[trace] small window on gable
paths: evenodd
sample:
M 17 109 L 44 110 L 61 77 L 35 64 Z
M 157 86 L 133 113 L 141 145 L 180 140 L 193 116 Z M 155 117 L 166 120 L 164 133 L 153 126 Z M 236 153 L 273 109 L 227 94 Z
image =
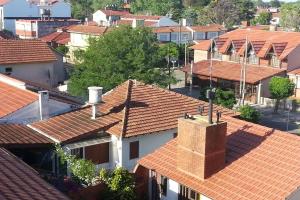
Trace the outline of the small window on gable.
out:
M 161 187 L 161 193 L 163 196 L 167 196 L 168 181 L 167 177 L 161 176 L 161 185 L 160 183 Z
M 280 61 L 275 53 L 273 48 L 271 49 L 270 50 L 268 54 L 268 58 L 270 63 L 270 66 L 275 67 L 280 67 Z
M 259 63 L 259 59 L 258 56 L 257 56 L 255 51 L 252 45 L 249 45 L 248 52 L 247 51 L 247 56 L 249 64 L 257 64 Z
M 228 52 L 229 52 L 229 60 L 235 62 L 240 62 L 240 57 L 237 52 L 234 46 L 233 45 L 232 43 L 231 45 Z
M 130 153 L 129 151 L 130 156 L 129 154 L 130 159 L 134 159 L 139 157 L 139 141 L 134 141 L 136 142 L 130 142 Z

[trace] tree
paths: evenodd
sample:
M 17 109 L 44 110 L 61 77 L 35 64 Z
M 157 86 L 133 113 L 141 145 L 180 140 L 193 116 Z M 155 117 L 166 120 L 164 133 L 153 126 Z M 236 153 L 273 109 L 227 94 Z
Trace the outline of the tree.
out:
M 70 171 L 81 183 L 88 185 L 92 185 L 94 178 L 95 180 L 96 174 L 96 167 L 91 161 L 82 159 L 78 159 L 75 155 L 72 155 L 66 152 L 58 145 L 56 147 L 56 152 L 60 158 L 61 162 L 63 163 L 67 163 Z
M 217 89 L 216 92 L 214 102 L 215 103 L 224 107 L 231 109 L 233 108 L 234 104 L 236 104 L 236 100 L 234 92 L 231 90 L 227 90 Z
M 148 84 L 157 84 L 163 86 L 167 86 L 169 82 L 167 67 L 161 64 L 165 58 L 160 54 L 159 47 L 157 40 L 150 29 L 142 27 L 140 28 L 134 28 L 127 26 L 123 26 L 106 33 L 104 36 L 96 38 L 91 38 L 89 42 L 89 47 L 83 52 L 76 56 L 76 60 L 80 60 L 82 62 L 76 64 L 76 66 L 71 74 L 71 77 L 68 85 L 70 94 L 86 96 L 87 87 L 94 85 L 102 86 L 106 91 L 111 89 L 123 82 L 129 79 L 136 79 L 144 82 Z
M 212 23 L 223 24 L 228 28 L 230 28 L 234 25 L 238 24 L 242 21 L 245 20 L 249 20 L 253 18 L 255 10 L 253 1 L 248 0 L 219 0 L 217 1 L 213 1 L 207 6 L 201 9 L 200 14 L 198 20 L 199 23 L 204 25 Z
M 131 8 L 133 12 L 149 12 L 154 15 L 165 15 L 169 13 L 172 10 L 176 8 L 180 8 L 182 7 L 181 2 L 180 0 L 136 0 L 131 3 Z
M 200 7 L 206 6 L 212 1 L 210 0 L 183 0 L 183 5 L 186 7 L 197 7 L 201 6 Z
M 83 20 L 91 14 L 89 13 L 93 13 L 94 10 L 92 8 L 93 0 L 70 0 L 72 11 L 72 17 L 74 18 Z
M 255 123 L 257 123 L 259 121 L 260 117 L 260 113 L 254 108 L 248 105 L 245 105 L 239 108 L 240 116 L 241 119 Z
M 55 49 L 62 54 L 65 55 L 68 53 L 69 49 L 67 46 L 63 45 L 56 47 Z
M 277 113 L 280 101 L 281 100 L 287 98 L 292 95 L 293 95 L 295 86 L 296 85 L 292 82 L 291 82 L 289 78 L 281 77 L 273 77 L 270 82 L 269 84 L 269 88 L 271 96 L 271 98 L 276 100 L 274 109 L 274 113 Z
M 253 24 L 268 25 L 270 24 L 270 20 L 272 19 L 272 14 L 269 12 L 263 12 L 258 15 L 260 16 L 258 16 L 253 20 Z
M 299 31 L 300 29 L 300 4 L 298 3 L 286 3 L 288 4 L 284 4 L 281 8 L 281 17 L 280 22 L 281 26 L 287 29 L 292 29 L 296 31 Z
M 104 183 L 108 186 L 108 189 L 103 199 L 126 200 L 132 200 L 136 199 L 134 178 L 127 170 L 120 167 L 116 168 L 112 171 L 104 170 L 106 169 L 101 169 L 99 175 L 100 181 Z
M 279 8 L 281 6 L 281 2 L 278 0 L 271 0 L 270 2 L 270 6 L 275 8 Z

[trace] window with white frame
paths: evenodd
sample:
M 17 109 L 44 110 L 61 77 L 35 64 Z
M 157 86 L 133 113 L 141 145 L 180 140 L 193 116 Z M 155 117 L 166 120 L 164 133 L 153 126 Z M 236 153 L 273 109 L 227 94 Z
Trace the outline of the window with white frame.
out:
M 171 33 L 171 41 L 177 41 L 178 39 L 178 34 L 176 33 Z
M 253 64 L 257 65 L 259 63 L 259 59 L 254 50 L 252 49 L 250 49 L 248 55 L 248 60 L 249 64 Z
M 159 34 L 159 41 L 169 41 L 168 38 L 168 34 Z
M 277 56 L 273 53 L 271 56 L 270 63 L 271 66 L 274 67 L 279 67 L 280 65 L 280 61 Z
M 208 38 L 206 39 L 211 39 L 217 37 L 218 36 L 218 32 L 208 32 L 207 36 Z
M 71 149 L 71 153 L 70 151 L 71 155 L 75 155 L 77 159 L 78 158 L 82 158 L 80 159 L 84 158 L 83 147 L 79 148 L 73 149 Z
M 165 196 L 167 196 L 168 180 L 168 178 L 163 176 L 161 176 L 161 181 L 160 185 L 161 189 L 160 187 L 161 191 L 160 189 L 162 195 Z
M 205 38 L 205 33 L 203 32 L 195 32 L 194 37 L 195 40 L 204 40 Z

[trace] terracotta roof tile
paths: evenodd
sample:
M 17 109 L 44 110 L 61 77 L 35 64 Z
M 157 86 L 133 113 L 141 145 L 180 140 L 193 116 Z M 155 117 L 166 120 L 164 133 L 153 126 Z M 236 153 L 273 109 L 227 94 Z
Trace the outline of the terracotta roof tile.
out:
M 138 15 L 129 14 L 121 16 L 121 19 L 134 19 L 149 20 L 156 20 L 154 21 L 161 20 L 159 19 L 163 17 L 163 16 L 147 15 Z
M 242 64 L 237 63 L 224 61 L 220 61 L 214 60 L 213 62 L 212 77 L 218 78 L 235 81 L 240 81 L 240 74 Z M 254 84 L 261 80 L 277 75 L 285 71 L 284 69 L 278 69 L 267 67 L 251 65 L 247 65 L 247 71 L 246 82 L 252 84 Z M 204 60 L 198 62 L 194 64 L 193 69 L 193 74 L 204 76 L 209 76 L 209 71 L 210 61 L 208 60 Z M 187 66 L 182 69 L 185 72 L 190 72 L 190 66 Z
M 300 68 L 293 70 L 289 72 L 288 73 L 288 74 L 295 75 L 300 75 Z
M 197 113 L 200 105 L 207 107 L 207 103 L 179 94 L 153 86 L 148 85 L 135 81 L 130 80 L 122 84 L 113 90 L 103 96 L 103 103 L 99 107 L 99 111 L 104 114 L 95 120 L 91 120 L 91 108 L 87 107 L 75 111 L 60 115 L 44 121 L 33 123 L 32 127 L 36 128 L 60 141 L 64 142 L 98 132 L 100 130 L 104 130 L 111 134 L 119 136 L 128 137 L 173 129 L 177 127 L 177 118 L 186 112 L 193 113 Z M 222 110 L 224 114 L 231 115 L 236 115 L 233 111 L 217 106 L 214 109 Z
M 30 128 L 24 125 L 10 124 L 0 124 L 0 146 L 3 147 L 21 146 L 32 145 L 48 145 L 53 143 L 53 141 L 42 135 L 36 132 Z
M 101 10 L 102 12 L 108 16 L 121 16 L 131 14 L 127 11 L 123 11 L 113 10 Z
M 6 150 L 0 147 L 0 180 L 1 184 L 0 189 L 0 199 L 7 200 L 27 200 L 31 199 L 38 200 L 53 200 L 55 199 L 66 200 L 70 199 L 56 189 L 41 178 L 37 172 L 25 163 Z
M 196 32 L 216 32 L 223 31 L 227 30 L 221 25 L 217 24 L 208 24 L 210 25 L 202 26 L 190 26 L 191 29 Z
M 256 54 L 260 57 L 265 57 L 268 52 L 274 43 L 278 45 L 276 47 L 280 53 L 279 59 L 283 59 L 300 44 L 300 33 L 296 32 L 292 32 L 276 31 L 275 32 L 262 30 L 240 29 L 236 29 L 236 30 L 226 33 L 218 37 L 221 39 L 231 40 L 234 44 L 236 48 L 240 50 L 245 42 L 247 36 L 249 43 L 259 41 L 260 43 L 264 42 L 264 44 L 261 48 Z M 202 46 L 201 42 L 197 45 L 200 47 Z M 230 44 L 228 43 L 223 43 L 228 45 Z M 282 45 L 285 44 L 287 45 Z M 204 49 L 199 49 L 202 50 Z
M 298 172 L 300 169 L 300 156 L 298 153 L 300 149 L 300 137 L 294 135 L 240 120 L 226 116 L 222 119 L 228 123 L 226 155 L 226 166 L 220 171 L 203 181 L 181 171 L 176 168 L 176 154 L 177 140 L 174 139 L 154 152 L 146 156 L 139 161 L 139 164 L 149 169 L 155 170 L 156 172 L 192 189 L 214 200 L 231 200 L 235 199 L 244 200 L 256 199 L 259 200 L 284 199 L 297 189 L 300 184 L 300 175 Z
M 170 26 L 166 27 L 157 27 L 153 29 L 153 32 L 156 33 L 169 33 L 176 32 L 180 32 L 180 28 L 181 30 L 181 32 L 191 32 L 191 30 L 190 30 L 186 27 L 173 26 Z
M 198 50 L 208 51 L 210 49 L 211 45 L 211 40 L 202 40 L 204 41 L 200 41 L 199 44 L 194 45 L 190 47 L 191 49 Z
M 56 58 L 54 54 L 51 49 L 50 49 L 46 43 L 40 40 L 0 40 L 0 64 L 12 64 L 25 63 L 46 62 L 51 62 L 56 61 Z
M 94 25 L 75 25 L 68 29 L 69 32 L 82 33 L 90 34 L 95 35 L 102 35 L 106 33 L 111 28 L 105 27 Z
M 45 42 L 55 42 L 59 44 L 67 44 L 70 40 L 70 33 L 68 32 L 64 32 L 64 31 L 62 32 L 55 32 L 45 36 L 41 37 L 40 39 Z
M 3 82 L 0 82 L 0 118 L 1 118 L 14 112 L 38 100 L 38 95 L 35 93 L 31 92 L 27 90 L 23 90 L 9 85 Z
M 118 20 L 116 23 L 116 25 L 129 25 L 131 26 L 133 22 L 134 21 L 130 19 L 126 20 L 128 19 L 120 19 L 122 20 Z M 158 22 L 148 21 L 144 21 L 144 26 L 148 27 L 152 27 Z

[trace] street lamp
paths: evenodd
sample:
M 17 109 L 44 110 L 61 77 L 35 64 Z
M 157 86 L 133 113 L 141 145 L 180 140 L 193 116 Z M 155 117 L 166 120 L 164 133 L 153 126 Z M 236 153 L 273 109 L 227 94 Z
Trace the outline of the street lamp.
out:
M 171 61 L 173 65 L 173 69 L 175 69 L 175 65 L 177 61 L 177 58 L 175 57 L 171 57 L 171 60 L 169 61 Z

